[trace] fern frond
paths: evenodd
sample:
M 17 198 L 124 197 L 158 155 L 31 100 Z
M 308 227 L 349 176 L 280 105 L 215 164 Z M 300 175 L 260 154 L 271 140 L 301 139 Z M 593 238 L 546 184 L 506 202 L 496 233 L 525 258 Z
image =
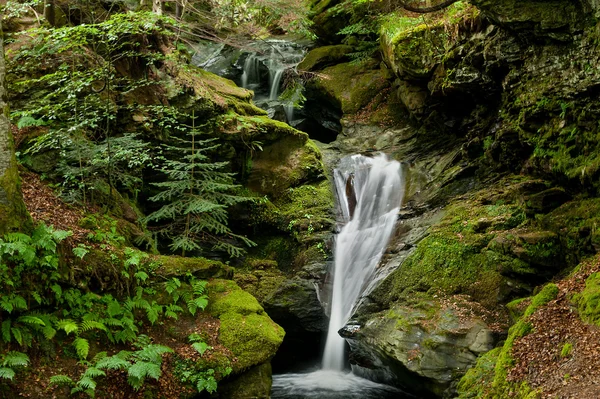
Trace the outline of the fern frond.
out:
M 84 376 L 77 383 L 77 385 L 85 390 L 95 390 L 96 386 L 96 382 L 92 379 L 88 377 Z
M 12 320 L 8 319 L 4 321 L 3 320 L 1 327 L 2 339 L 3 337 L 4 342 L 9 343 L 11 342 L 11 321 Z
M 71 333 L 77 333 L 79 330 L 79 325 L 74 321 L 70 319 L 61 319 L 63 320 L 59 320 L 56 324 L 56 328 L 59 330 L 64 330 L 67 334 L 68 335 Z
M 147 362 L 151 362 L 155 363 L 160 364 L 162 360 L 162 355 L 166 353 L 172 353 L 173 351 L 172 349 L 166 346 L 157 344 L 151 344 L 146 346 L 141 350 L 135 352 L 135 357 L 139 359 Z
M 105 331 L 107 330 L 106 326 L 102 323 L 97 321 L 88 320 L 84 320 L 80 325 L 80 333 L 86 332 L 95 329 Z
M 206 350 L 212 349 L 213 348 L 204 342 L 193 342 L 191 346 L 201 355 L 203 355 Z
M 23 335 L 21 329 L 17 328 L 18 327 L 14 327 L 10 329 L 15 340 L 19 345 L 23 346 Z
M 52 340 L 56 334 L 57 331 L 52 327 L 50 325 L 46 325 L 42 330 L 42 333 L 47 340 Z
M 15 376 L 16 373 L 15 372 L 12 368 L 4 367 L 0 367 L 0 378 L 12 380 Z
M 11 367 L 24 367 L 28 365 L 30 361 L 28 356 L 24 353 L 16 351 L 11 351 L 6 353 L 2 362 L 2 366 Z
M 68 385 L 70 386 L 75 384 L 74 382 L 69 376 L 65 375 L 55 375 L 50 378 L 50 383 L 56 385 Z
M 21 316 L 15 321 L 31 325 L 44 326 L 45 326 L 45 322 L 38 317 L 37 317 L 29 315 L 23 315 L 25 316 Z
M 103 359 L 96 363 L 96 367 L 100 369 L 113 370 L 124 370 L 128 368 L 132 365 L 126 360 L 120 359 L 115 356 L 110 356 Z
M 94 378 L 104 376 L 106 375 L 106 373 L 98 368 L 94 367 L 88 367 L 83 375 L 83 377 Z
M 81 359 L 86 359 L 89 353 L 89 342 L 87 339 L 81 338 L 76 338 L 73 342 L 73 347 L 75 348 L 76 352 L 80 358 Z

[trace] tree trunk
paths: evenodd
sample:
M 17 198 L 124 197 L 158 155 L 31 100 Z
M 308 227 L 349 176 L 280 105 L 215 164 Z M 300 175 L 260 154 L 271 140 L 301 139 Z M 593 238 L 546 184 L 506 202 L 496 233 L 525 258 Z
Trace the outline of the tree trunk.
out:
M 44 5 L 44 17 L 48 22 L 51 26 L 55 26 L 56 21 L 55 12 L 55 0 L 45 0 Z
M 183 8 L 184 8 L 183 4 L 183 0 L 177 0 L 176 3 L 176 19 L 180 20 L 183 14 Z
M 162 15 L 162 0 L 153 0 L 152 11 L 158 15 Z
M 2 28 L 2 23 L 3 15 L 0 13 L 0 236 L 10 231 L 29 229 L 31 222 L 23 201 L 20 189 L 20 183 L 15 154 L 10 122 L 8 117 L 9 113 L 8 105 L 6 101 L 6 92 L 5 85 L 6 67 L 4 55 L 4 48 Z

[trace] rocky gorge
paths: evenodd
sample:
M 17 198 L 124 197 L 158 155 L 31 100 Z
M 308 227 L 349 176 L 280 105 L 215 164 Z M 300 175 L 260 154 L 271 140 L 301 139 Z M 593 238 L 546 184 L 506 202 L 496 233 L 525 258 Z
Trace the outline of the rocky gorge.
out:
M 149 49 L 172 56 L 145 64 L 136 58 L 116 65 L 117 72 L 136 80 L 145 74 L 153 83 L 106 96 L 118 108 L 119 127 L 145 135 L 153 145 L 169 141 L 152 107 L 164 103 L 203 121 L 209 135 L 221 143 L 214 157 L 229 162 L 228 168 L 253 200 L 230 207 L 230 224 L 258 245 L 247 248 L 247 254 L 226 264 L 224 258 L 208 250 L 202 257 L 151 255 L 148 261 L 156 283 L 192 275 L 207 280 L 208 305 L 201 316 L 187 316 L 184 322 L 166 321 L 164 332 L 156 326 L 143 330 L 157 342 L 177 342 L 176 355 L 192 361 L 196 368 L 212 367 L 219 382 L 218 396 L 231 398 L 270 397 L 272 369 L 276 374 L 308 368 L 319 361 L 330 308 L 332 251 L 338 229 L 332 183 L 333 170 L 344 156 L 357 153 L 371 155 L 382 152 L 401 163 L 406 187 L 394 234 L 376 271 L 377 284 L 359 300 L 359 306 L 339 333 L 349 343 L 349 362 L 355 374 L 402 389 L 421 398 L 497 398 L 596 397 L 598 359 L 586 354 L 598 350 L 588 342 L 598 335 L 597 282 L 599 237 L 596 226 L 600 209 L 598 178 L 600 164 L 598 90 L 600 86 L 600 4 L 592 0 L 518 1 L 514 0 L 457 2 L 430 19 L 399 10 L 385 11 L 375 38 L 337 32 L 364 14 L 363 3 L 344 8 L 337 1 L 315 0 L 311 6 L 316 42 L 298 46 L 309 50 L 295 69 L 301 78 L 305 102 L 292 121 L 284 112 L 260 109 L 252 100 L 253 92 L 235 85 L 229 78 L 242 82 L 241 67 L 249 56 L 221 45 L 220 52 L 230 51 L 229 60 L 214 69 L 227 79 L 189 64 L 194 58 L 171 51 L 159 32 L 147 32 Z M 112 255 L 95 246 L 93 262 L 66 256 L 74 269 L 66 284 L 112 292 L 119 291 L 114 264 L 127 264 L 128 248 L 144 248 L 135 238 L 147 238 L 137 215 L 151 213 L 151 187 L 144 185 L 139 194 L 107 184 L 94 191 L 93 202 L 106 208 L 124 241 Z M 60 182 L 57 150 L 51 148 L 24 156 L 22 162 L 30 171 Z M 205 327 L 211 350 L 200 357 L 186 357 L 185 338 L 199 326 Z M 18 149 L 25 155 L 45 128 L 43 124 L 19 128 Z M 110 231 L 110 223 L 81 215 L 77 226 L 84 231 Z M 12 109 L 23 110 L 33 97 L 25 90 L 14 90 L 11 100 Z M 146 397 L 161 397 L 164 385 L 145 387 Z M 32 197 L 24 196 L 34 221 L 47 220 L 36 213 Z M 356 59 L 366 40 L 376 45 L 375 51 Z M 60 70 L 61 59 L 44 60 L 44 70 Z M 158 179 L 151 167 L 140 173 L 146 183 Z M 16 41 L 8 58 L 18 64 Z M 559 372 L 547 373 L 549 363 Z

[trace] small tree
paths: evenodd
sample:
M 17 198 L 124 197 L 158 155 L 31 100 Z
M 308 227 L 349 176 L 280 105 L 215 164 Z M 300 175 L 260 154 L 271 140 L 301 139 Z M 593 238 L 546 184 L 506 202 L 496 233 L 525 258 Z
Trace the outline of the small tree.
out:
M 165 159 L 162 171 L 168 178 L 167 182 L 153 183 L 163 190 L 149 200 L 164 203 L 163 207 L 144 218 L 148 222 L 167 222 L 160 228 L 159 233 L 171 240 L 170 248 L 175 252 L 180 250 L 183 257 L 188 251 L 202 251 L 202 244 L 210 244 L 214 250 L 226 251 L 231 257 L 241 256 L 245 251 L 234 243 L 239 240 L 248 246 L 256 245 L 244 236 L 233 234 L 228 225 L 228 207 L 250 199 L 232 193 L 238 186 L 233 183 L 233 174 L 222 171 L 228 162 L 212 162 L 208 155 L 219 146 L 211 139 L 198 139 L 199 133 L 193 123 L 187 139 L 172 138 L 182 146 L 166 146 L 165 151 L 173 159 Z

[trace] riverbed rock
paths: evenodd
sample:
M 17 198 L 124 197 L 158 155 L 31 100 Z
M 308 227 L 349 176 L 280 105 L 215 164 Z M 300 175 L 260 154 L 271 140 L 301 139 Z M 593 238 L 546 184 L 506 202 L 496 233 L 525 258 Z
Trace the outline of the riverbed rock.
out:
M 421 302 L 418 307 L 395 306 L 386 311 L 373 315 L 367 323 L 356 326 L 351 325 L 341 331 L 341 335 L 348 340 L 352 349 L 351 362 L 357 371 L 363 371 L 368 375 L 388 383 L 395 383 L 412 392 L 419 392 L 425 395 L 441 395 L 455 379 L 475 363 L 477 356 L 492 349 L 497 341 L 498 336 L 474 311 L 479 305 L 470 303 L 459 297 L 452 297 L 443 302 Z M 407 375 L 414 374 L 418 378 L 398 380 L 398 361 L 406 367 L 403 373 Z

